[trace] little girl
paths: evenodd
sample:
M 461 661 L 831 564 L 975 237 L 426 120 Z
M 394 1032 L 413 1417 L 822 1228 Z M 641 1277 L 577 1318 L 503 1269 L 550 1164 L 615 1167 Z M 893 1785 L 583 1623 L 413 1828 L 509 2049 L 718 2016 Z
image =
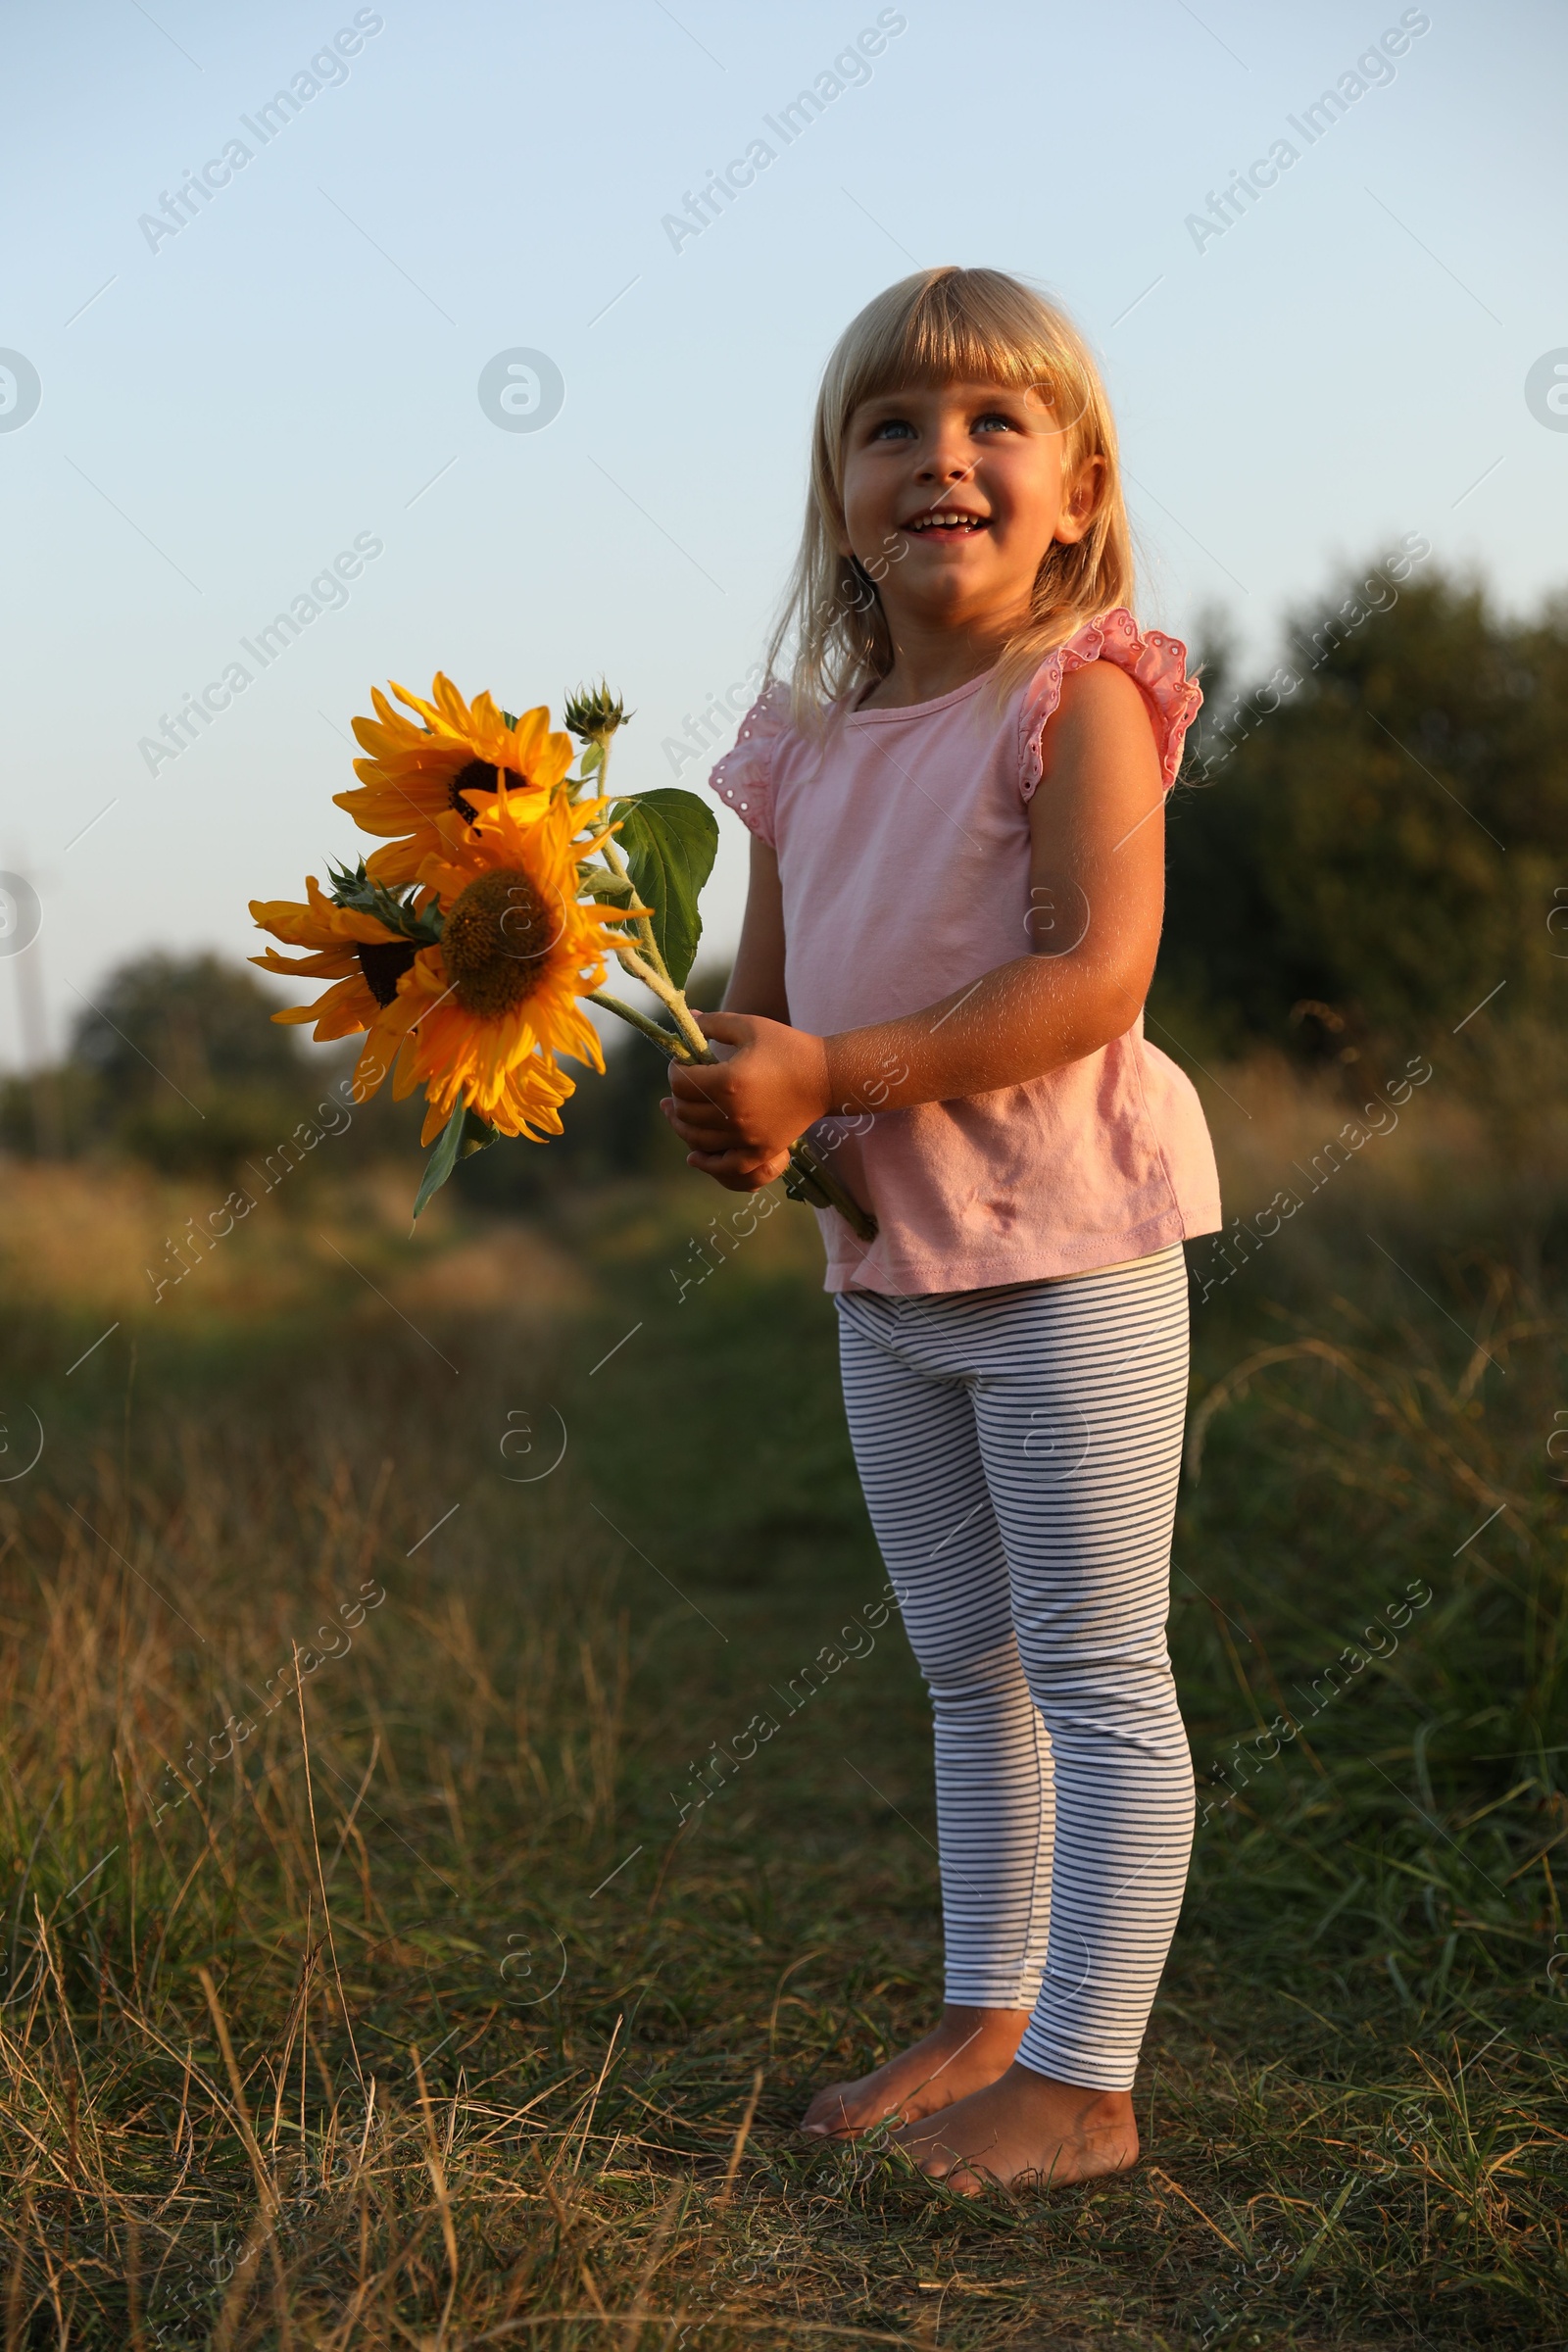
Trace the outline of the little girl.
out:
M 878 1225 L 870 1242 L 823 1210 L 849 1425 L 868 1509 L 933 1705 L 947 1985 L 939 2026 L 875 2072 L 818 2092 L 805 2131 L 848 2137 L 887 2123 L 924 2172 L 969 2193 L 987 2180 L 1074 2180 L 1128 2165 L 1139 2151 L 1130 2087 L 1181 1900 L 1192 1836 L 1193 1775 L 1166 1645 L 1169 1559 L 1187 1383 L 1185 1239 L 1221 1225 L 1212 1149 L 1192 1086 L 1141 1034 L 1162 916 L 1162 805 L 1200 697 L 1178 641 L 1138 628 L 1113 422 L 1092 360 L 1064 318 L 1019 281 L 991 270 L 937 269 L 904 280 L 866 306 L 831 355 L 816 410 L 806 533 L 769 668 L 793 636 L 793 684 L 768 686 L 711 782 L 753 833 L 745 924 L 725 1009 L 703 1024 L 728 1052 L 719 1066 L 676 1067 L 664 1108 L 696 1166 L 737 1191 L 770 1184 L 803 1131 Z

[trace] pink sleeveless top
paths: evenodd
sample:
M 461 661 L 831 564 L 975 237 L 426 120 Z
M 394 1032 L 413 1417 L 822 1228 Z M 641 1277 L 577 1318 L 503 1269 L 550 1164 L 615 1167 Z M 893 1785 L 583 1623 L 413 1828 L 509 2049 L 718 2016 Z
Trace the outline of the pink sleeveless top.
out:
M 1202 700 L 1179 641 L 1138 627 L 1124 609 L 1084 627 L 998 712 L 982 677 L 937 700 L 900 709 L 831 710 L 822 738 L 809 741 L 791 725 L 787 689 L 773 684 L 746 716 L 736 746 L 712 770 L 711 788 L 777 855 L 782 885 L 789 1012 L 793 1024 L 821 1035 L 906 1016 L 1029 951 L 1031 842 L 1027 805 L 1042 777 L 1041 737 L 1058 703 L 1063 675 L 1098 659 L 1115 661 L 1144 690 L 1156 727 L 1166 787 L 1174 781 L 1185 732 Z M 818 1122 L 810 1139 L 881 1227 L 875 1243 L 860 1243 L 836 1211 L 821 1212 L 829 1291 L 859 1289 L 895 1295 L 952 1292 L 1072 1275 L 1134 1259 L 1221 1225 L 1216 1165 L 1201 1109 L 1189 1079 L 1144 1038 L 1141 1012 L 1131 1029 L 1102 1050 L 1022 1085 L 938 1102 Z

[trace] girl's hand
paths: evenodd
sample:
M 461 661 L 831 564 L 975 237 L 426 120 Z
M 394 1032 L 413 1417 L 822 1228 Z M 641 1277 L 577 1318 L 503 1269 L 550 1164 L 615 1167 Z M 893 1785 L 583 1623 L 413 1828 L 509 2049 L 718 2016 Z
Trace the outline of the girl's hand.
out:
M 733 1051 L 717 1064 L 671 1064 L 671 1092 L 661 1107 L 688 1149 L 688 1162 L 731 1190 L 757 1191 L 782 1174 L 792 1143 L 829 1108 L 826 1052 L 822 1038 L 760 1016 L 716 1012 L 695 1016 L 707 1038 Z

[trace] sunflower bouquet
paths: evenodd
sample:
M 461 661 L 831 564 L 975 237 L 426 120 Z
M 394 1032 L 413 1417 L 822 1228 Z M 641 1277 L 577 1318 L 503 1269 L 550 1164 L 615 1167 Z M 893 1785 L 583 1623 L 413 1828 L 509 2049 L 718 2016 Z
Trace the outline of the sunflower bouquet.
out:
M 591 1004 L 625 1020 L 677 1062 L 716 1059 L 683 995 L 702 932 L 698 902 L 717 849 L 716 818 L 695 794 L 667 787 L 612 802 L 605 792 L 612 740 L 628 715 L 603 684 L 567 699 L 564 733 L 552 731 L 546 707 L 514 716 L 481 693 L 470 705 L 438 673 L 428 702 L 394 683 L 390 690 L 412 717 L 373 689 L 374 718 L 355 718 L 360 786 L 333 797 L 363 830 L 383 843 L 352 869 L 328 866 L 329 889 L 309 876 L 306 902 L 252 901 L 257 925 L 304 956 L 293 960 L 272 948 L 252 960 L 272 972 L 332 983 L 315 1003 L 278 1011 L 279 1023 L 312 1023 L 318 1042 L 364 1033 L 354 1091 L 362 1102 L 391 1074 L 396 1099 L 424 1088 L 427 1162 L 415 1203 L 416 1217 L 463 1157 L 507 1136 L 541 1142 L 562 1133 L 561 1106 L 575 1090 L 564 1059 L 604 1071 L 600 1034 L 585 1008 Z M 784 1185 L 792 1197 L 838 1209 L 865 1239 L 876 1227 L 804 1140 L 794 1147 Z M 649 992 L 659 1010 L 650 1016 L 602 986 L 612 960 Z

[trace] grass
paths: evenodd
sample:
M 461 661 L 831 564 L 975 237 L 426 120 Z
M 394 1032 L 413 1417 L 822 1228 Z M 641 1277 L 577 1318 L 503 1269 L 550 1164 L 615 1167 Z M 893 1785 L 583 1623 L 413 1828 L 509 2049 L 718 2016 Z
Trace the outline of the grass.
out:
M 1562 2006 L 1564 1543 L 1550 1443 L 1568 1408 L 1552 1274 L 1562 1193 L 1437 1083 L 1196 1311 L 1194 1442 L 1178 1525 L 1172 1642 L 1208 1813 L 1137 2090 L 1147 2160 L 1127 2178 L 1047 2195 L 951 2200 L 877 2148 L 811 2147 L 791 2132 L 811 2086 L 924 2030 L 940 1980 L 927 1717 L 853 1481 L 808 1219 L 787 1206 L 715 1258 L 712 1193 L 693 1182 L 606 1191 L 522 1233 L 437 1208 L 412 1251 L 400 1236 L 407 1169 L 272 1203 L 152 1309 L 140 1265 L 207 1202 L 111 1172 L 6 1170 L 7 1469 L 43 1458 L 0 1489 L 4 1991 L 0 2325 L 11 2346 L 612 2346 L 642 2352 L 890 2341 L 925 2346 L 1549 2345 L 1564 2340 Z M 1346 1115 L 1335 1100 L 1259 1066 L 1215 1099 L 1231 1201 L 1249 1216 Z

